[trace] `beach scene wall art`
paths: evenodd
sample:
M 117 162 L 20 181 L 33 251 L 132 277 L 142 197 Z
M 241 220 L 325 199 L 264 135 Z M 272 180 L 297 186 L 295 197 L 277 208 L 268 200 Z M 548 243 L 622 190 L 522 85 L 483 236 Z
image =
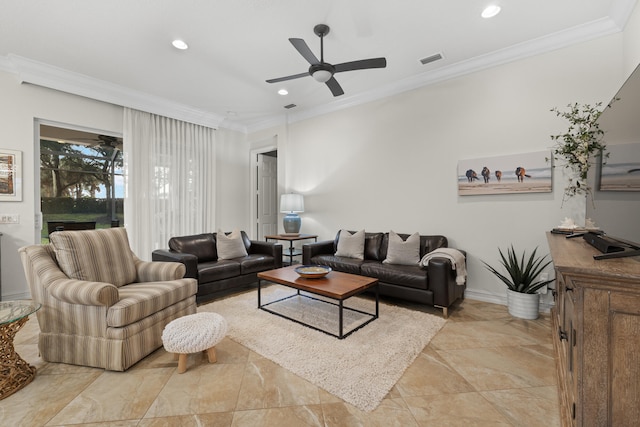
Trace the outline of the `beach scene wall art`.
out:
M 609 157 L 601 168 L 599 191 L 640 191 L 640 143 L 630 144 L 608 145 L 607 150 Z
M 551 157 L 549 150 L 527 153 L 463 160 L 459 160 L 457 174 L 459 195 L 479 195 L 542 192 L 552 192 L 552 171 L 551 164 L 547 159 Z

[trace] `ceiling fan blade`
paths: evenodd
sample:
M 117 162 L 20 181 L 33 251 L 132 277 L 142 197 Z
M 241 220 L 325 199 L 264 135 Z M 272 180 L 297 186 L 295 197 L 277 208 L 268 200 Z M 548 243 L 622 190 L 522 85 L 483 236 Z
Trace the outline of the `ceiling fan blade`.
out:
M 344 94 L 344 92 L 340 85 L 334 77 L 331 77 L 326 83 L 326 84 L 329 88 L 334 96 L 335 97 L 340 96 Z
M 302 73 L 273 79 L 266 80 L 267 83 L 275 83 L 290 80 L 299 78 L 309 76 L 309 72 L 306 72 Z
M 375 58 L 342 63 L 335 65 L 334 64 L 335 72 L 342 72 L 356 70 L 375 68 L 386 68 L 386 58 L 380 57 L 382 58 Z
M 289 38 L 289 40 L 299 53 L 312 65 L 320 63 L 320 62 L 310 49 L 306 43 L 303 39 L 295 38 Z

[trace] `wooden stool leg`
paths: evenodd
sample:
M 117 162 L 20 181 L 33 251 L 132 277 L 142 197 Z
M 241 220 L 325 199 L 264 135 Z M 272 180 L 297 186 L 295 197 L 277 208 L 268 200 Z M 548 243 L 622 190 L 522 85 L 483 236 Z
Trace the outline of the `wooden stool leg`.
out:
M 207 351 L 209 363 L 216 363 L 217 361 L 215 347 L 212 347 L 207 350 Z
M 181 374 L 185 372 L 187 368 L 187 354 L 179 354 L 178 365 L 178 373 Z

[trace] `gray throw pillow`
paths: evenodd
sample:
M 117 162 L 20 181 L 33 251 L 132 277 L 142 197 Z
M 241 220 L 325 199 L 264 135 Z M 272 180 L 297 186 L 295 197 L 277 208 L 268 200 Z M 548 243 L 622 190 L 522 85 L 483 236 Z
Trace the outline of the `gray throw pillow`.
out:
M 352 235 L 348 230 L 341 230 L 340 233 L 335 256 L 339 256 L 364 260 L 365 233 L 365 230 L 358 231 Z
M 219 230 L 216 237 L 216 246 L 218 257 L 218 259 L 226 260 L 240 257 L 247 256 L 247 251 L 243 241 L 241 233 L 239 230 L 235 230 L 228 235 Z
M 383 263 L 387 264 L 410 265 L 418 265 L 420 258 L 420 236 L 417 232 L 408 237 L 405 242 L 398 234 L 391 230 L 389 234 L 389 241 L 388 245 L 387 256 Z

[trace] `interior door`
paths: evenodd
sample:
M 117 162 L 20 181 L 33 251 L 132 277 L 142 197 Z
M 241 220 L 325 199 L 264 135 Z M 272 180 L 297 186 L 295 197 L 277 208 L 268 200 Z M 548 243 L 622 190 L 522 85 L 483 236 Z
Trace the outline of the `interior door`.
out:
M 263 240 L 265 235 L 277 234 L 278 209 L 277 206 L 277 157 L 264 154 L 257 154 L 257 221 L 258 239 Z

